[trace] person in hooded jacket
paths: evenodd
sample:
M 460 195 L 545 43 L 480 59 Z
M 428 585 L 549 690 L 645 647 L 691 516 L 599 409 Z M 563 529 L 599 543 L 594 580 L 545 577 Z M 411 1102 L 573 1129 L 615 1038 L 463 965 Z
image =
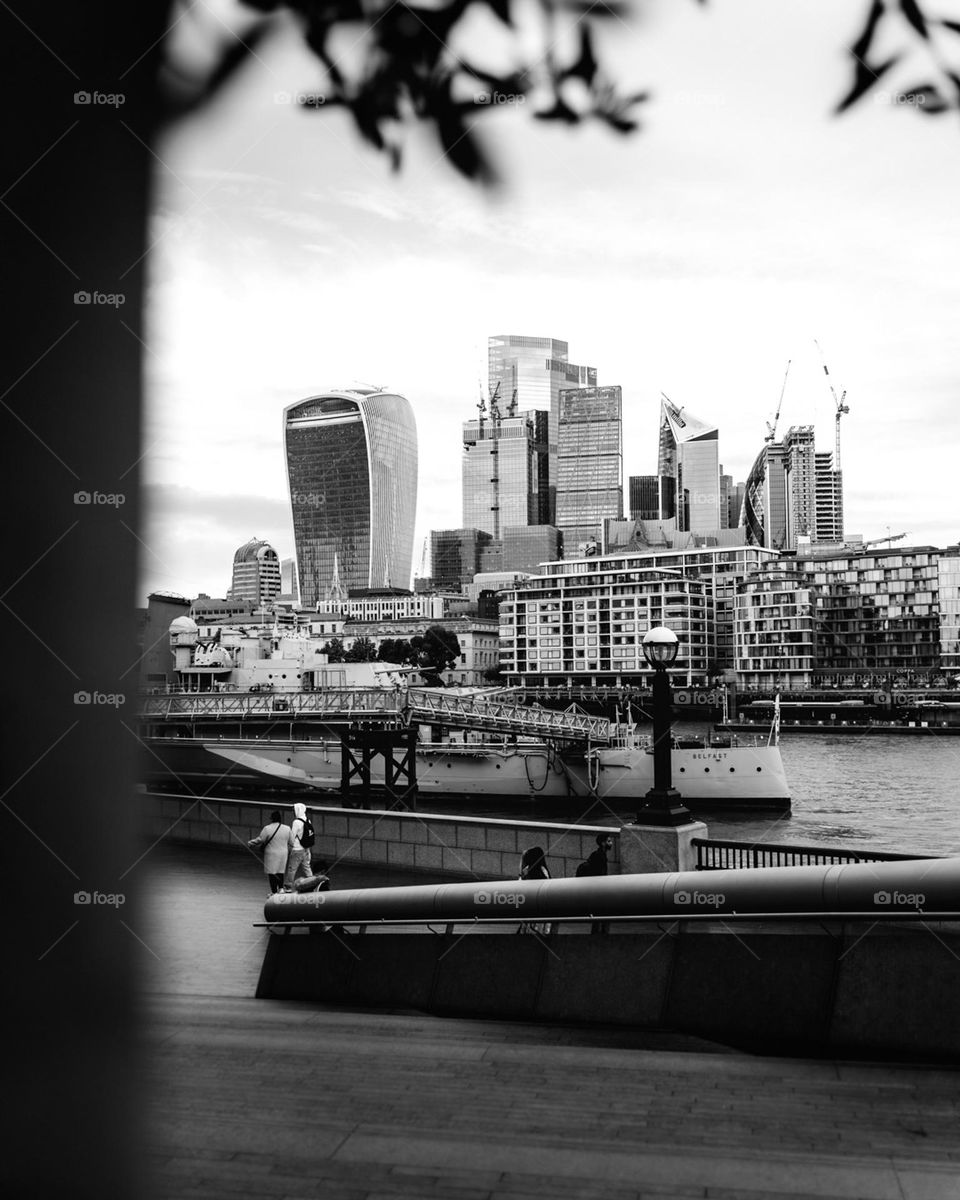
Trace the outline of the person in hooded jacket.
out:
M 295 879 L 312 876 L 311 857 L 311 850 L 303 846 L 301 840 L 306 824 L 306 806 L 300 802 L 293 805 L 294 819 L 290 828 L 290 845 L 284 878 L 283 891 L 292 891 Z
M 279 891 L 283 883 L 285 869 L 287 864 L 290 841 L 290 828 L 282 823 L 282 813 L 275 809 L 270 815 L 270 822 L 265 825 L 258 836 L 248 841 L 248 846 L 255 849 L 263 846 L 263 867 L 272 893 Z

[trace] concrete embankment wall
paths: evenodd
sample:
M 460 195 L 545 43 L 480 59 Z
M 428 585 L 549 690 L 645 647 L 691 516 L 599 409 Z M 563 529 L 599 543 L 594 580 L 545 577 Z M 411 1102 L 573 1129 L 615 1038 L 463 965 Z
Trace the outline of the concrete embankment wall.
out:
M 706 929 L 694 925 L 588 936 L 565 932 L 548 938 L 456 931 L 443 936 L 378 933 L 334 936 L 300 931 L 270 936 L 257 994 L 262 997 L 390 1007 L 411 1007 L 442 1015 L 610 1024 L 681 1032 L 767 1053 L 917 1055 L 960 1059 L 960 1026 L 955 1019 L 960 988 L 960 935 L 953 926 L 911 930 L 864 922 L 824 927 Z
M 554 878 L 573 876 L 578 865 L 596 849 L 596 836 L 601 831 L 611 836 L 615 846 L 610 855 L 610 872 L 618 871 L 620 829 L 581 825 L 575 826 L 481 818 L 320 807 L 310 807 L 316 838 L 312 856 L 317 860 L 422 871 L 459 877 L 500 880 L 517 878 L 522 851 L 537 845 L 546 851 L 548 868 Z M 288 803 L 184 797 L 147 793 L 140 797 L 144 807 L 146 830 L 151 837 L 191 843 L 243 846 L 269 822 L 271 810 L 279 809 L 288 825 L 293 817 Z

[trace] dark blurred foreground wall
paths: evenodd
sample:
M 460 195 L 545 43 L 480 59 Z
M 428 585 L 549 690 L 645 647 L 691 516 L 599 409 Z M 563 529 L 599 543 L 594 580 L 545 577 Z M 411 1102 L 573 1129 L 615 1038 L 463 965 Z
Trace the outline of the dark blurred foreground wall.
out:
M 0 807 L 7 907 L 3 943 L 5 1153 L 0 1161 L 0 1190 L 4 1195 L 137 1196 L 143 1175 L 136 1101 L 143 1084 L 135 1040 L 137 969 L 147 951 L 141 944 L 135 808 L 130 804 L 136 743 L 128 729 L 137 680 L 135 622 L 140 438 L 143 276 L 156 56 L 167 13 L 164 3 L 29 3 L 15 0 L 2 13 L 5 93 L 0 220 L 4 224 L 6 309 L 0 430 L 7 510 L 0 587 L 5 634 Z

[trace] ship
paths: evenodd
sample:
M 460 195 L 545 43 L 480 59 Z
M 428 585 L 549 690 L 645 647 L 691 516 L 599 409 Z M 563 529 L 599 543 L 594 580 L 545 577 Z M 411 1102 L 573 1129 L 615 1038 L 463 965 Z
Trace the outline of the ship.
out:
M 486 802 L 493 798 L 538 800 L 564 798 L 638 803 L 654 783 L 652 746 L 635 723 L 510 704 L 509 688 L 424 688 L 411 681 L 411 670 L 387 662 L 330 663 L 318 639 L 270 628 L 251 632 L 202 629 L 189 618 L 177 617 L 170 629 L 177 678 L 173 689 L 143 697 L 140 712 L 144 783 L 151 787 L 173 787 L 200 795 L 226 789 L 299 789 L 342 800 L 342 729 L 344 714 L 358 722 L 381 722 L 399 729 L 417 718 L 416 785 L 422 797 Z M 791 802 L 774 723 L 767 739 L 726 734 L 695 739 L 675 737 L 671 753 L 673 784 L 691 811 L 786 811 Z

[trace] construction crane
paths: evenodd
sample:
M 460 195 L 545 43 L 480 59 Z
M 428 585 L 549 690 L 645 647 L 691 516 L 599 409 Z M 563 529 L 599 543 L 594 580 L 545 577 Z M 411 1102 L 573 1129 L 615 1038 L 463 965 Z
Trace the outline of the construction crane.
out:
M 894 535 L 889 534 L 888 529 L 888 536 L 861 543 L 858 548 L 865 549 L 872 546 L 885 543 L 889 546 L 895 541 L 901 540 L 908 536 L 910 531 L 905 532 Z
M 774 442 L 776 437 L 776 430 L 779 418 L 787 380 L 792 360 L 788 360 L 775 415 L 772 423 L 766 422 L 768 432 L 764 439 L 767 444 Z
M 838 473 L 841 469 L 841 448 L 840 427 L 841 417 L 850 411 L 849 406 L 844 404 L 846 389 L 838 396 L 830 378 L 830 373 L 821 348 L 818 342 L 814 339 L 822 362 L 824 373 L 827 378 L 829 388 L 835 404 L 835 449 L 834 470 Z

